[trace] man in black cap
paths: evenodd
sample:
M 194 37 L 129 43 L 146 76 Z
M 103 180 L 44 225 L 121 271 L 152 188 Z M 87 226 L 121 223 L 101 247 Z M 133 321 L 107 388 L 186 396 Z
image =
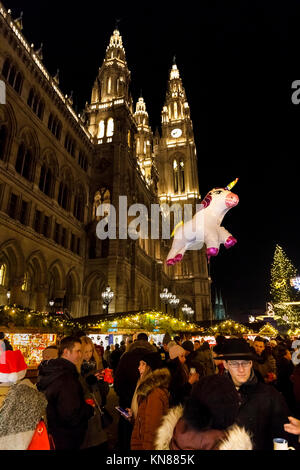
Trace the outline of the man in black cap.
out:
M 254 445 L 254 450 L 273 450 L 273 438 L 284 438 L 294 447 L 298 446 L 297 441 L 285 432 L 283 426 L 287 421 L 290 414 L 285 401 L 281 394 L 273 387 L 259 381 L 253 371 L 252 352 L 249 345 L 244 339 L 233 338 L 226 341 L 223 347 L 222 354 L 218 359 L 222 359 L 227 374 L 234 384 L 240 396 L 240 403 L 237 421 L 237 424 L 245 427 L 248 432 L 251 432 Z

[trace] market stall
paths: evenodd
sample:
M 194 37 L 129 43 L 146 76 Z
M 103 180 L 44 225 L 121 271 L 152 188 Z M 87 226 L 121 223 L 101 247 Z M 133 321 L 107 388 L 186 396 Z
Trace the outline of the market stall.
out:
M 56 339 L 57 335 L 49 333 L 41 333 L 37 330 L 27 330 L 17 329 L 14 331 L 8 331 L 0 326 L 0 331 L 3 331 L 6 339 L 10 342 L 14 350 L 21 350 L 24 356 L 27 365 L 29 369 L 36 369 L 42 360 L 42 353 L 45 348 L 52 345 L 56 345 Z

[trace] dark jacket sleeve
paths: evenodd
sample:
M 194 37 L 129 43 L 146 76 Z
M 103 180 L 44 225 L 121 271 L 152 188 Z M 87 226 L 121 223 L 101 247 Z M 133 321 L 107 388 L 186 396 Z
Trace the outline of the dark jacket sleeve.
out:
M 57 386 L 56 407 L 59 418 L 63 423 L 69 427 L 74 427 L 79 426 L 83 423 L 88 421 L 88 420 L 94 413 L 94 408 L 85 402 L 83 390 L 79 381 L 77 380 L 73 380 L 68 377 L 62 376 L 58 381 Z
M 284 424 L 289 422 L 287 417 L 292 415 L 289 410 L 285 400 L 281 394 L 276 390 L 271 389 L 273 392 L 272 396 L 271 405 L 272 410 L 270 428 L 272 431 L 273 438 L 281 437 L 287 440 L 290 446 L 297 448 L 299 448 L 298 437 L 286 432 L 284 429 Z M 273 386 L 269 385 L 271 387 Z

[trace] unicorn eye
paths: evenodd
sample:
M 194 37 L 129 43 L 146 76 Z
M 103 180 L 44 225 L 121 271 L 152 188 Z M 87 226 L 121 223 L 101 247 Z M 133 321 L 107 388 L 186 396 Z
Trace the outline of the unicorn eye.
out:
M 219 191 L 215 191 L 215 194 L 221 194 L 222 192 L 220 189 Z

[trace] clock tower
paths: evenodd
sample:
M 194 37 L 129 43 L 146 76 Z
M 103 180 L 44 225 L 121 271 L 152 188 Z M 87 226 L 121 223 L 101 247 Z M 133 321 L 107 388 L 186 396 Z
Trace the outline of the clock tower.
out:
M 165 103 L 162 112 L 162 135 L 156 148 L 157 153 L 156 160 L 159 176 L 158 195 L 160 204 L 167 204 L 171 207 L 179 204 L 182 208 L 185 204 L 192 205 L 194 215 L 196 204 L 201 202 L 198 177 L 197 156 L 192 121 L 190 115 L 190 109 L 179 71 L 174 58 L 173 64 L 170 73 Z M 195 320 L 210 320 L 212 314 L 211 307 L 211 292 L 205 248 L 199 250 L 187 251 L 182 262 L 167 268 L 168 276 L 173 279 L 175 292 L 182 300 L 181 304 L 185 303 L 195 309 Z
M 190 109 L 180 75 L 174 58 L 173 64 L 169 78 L 165 104 L 162 111 L 162 136 L 160 140 L 159 151 L 159 173 L 160 177 L 159 186 L 159 195 L 160 201 L 170 203 L 174 202 L 187 201 L 192 204 L 199 201 L 200 196 L 199 190 L 196 149 L 194 140 L 193 125 L 190 116 Z

